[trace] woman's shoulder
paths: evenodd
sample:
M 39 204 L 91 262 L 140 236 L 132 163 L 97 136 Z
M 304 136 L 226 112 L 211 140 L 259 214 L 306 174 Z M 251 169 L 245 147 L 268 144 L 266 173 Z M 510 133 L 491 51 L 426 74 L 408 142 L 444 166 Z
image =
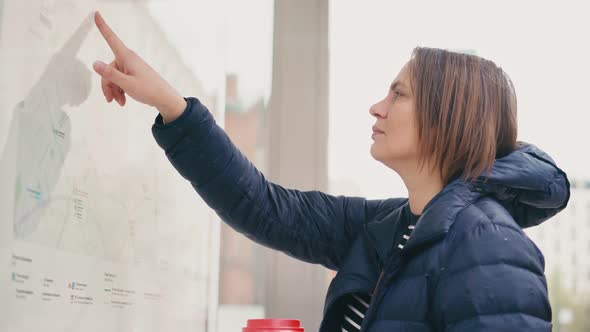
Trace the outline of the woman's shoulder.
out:
M 531 241 L 508 210 L 498 201 L 491 197 L 482 197 L 459 212 L 456 217 L 454 222 L 447 235 L 447 240 L 449 247 L 466 246 L 473 246 L 480 247 L 486 250 L 493 250 L 493 246 L 498 245 L 503 245 L 513 248 L 521 248 L 524 246 L 534 246 Z
M 479 265 L 490 265 L 505 264 L 528 269 L 541 276 L 544 268 L 544 260 L 542 254 L 502 204 L 489 196 L 478 200 L 461 211 L 458 215 L 445 240 L 447 251 L 447 260 L 450 264 L 449 269 L 460 270 Z
M 476 228 L 488 227 L 493 228 L 508 228 L 518 232 L 522 232 L 522 230 L 515 219 L 505 207 L 499 201 L 492 197 L 486 196 L 480 198 L 460 211 L 459 211 L 451 228 L 450 231 L 459 233 L 469 231 Z

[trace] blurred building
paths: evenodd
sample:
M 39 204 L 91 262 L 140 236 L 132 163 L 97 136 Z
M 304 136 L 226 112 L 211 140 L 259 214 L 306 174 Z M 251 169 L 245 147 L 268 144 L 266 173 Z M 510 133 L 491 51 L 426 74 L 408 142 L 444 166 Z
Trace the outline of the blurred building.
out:
M 263 260 L 256 260 L 258 248 L 256 244 L 224 223 L 221 224 L 220 274 L 219 303 L 223 305 L 251 305 L 264 303 L 264 289 L 260 274 L 265 268 Z M 239 93 L 238 77 L 234 74 L 227 74 L 226 81 L 225 130 L 233 142 L 247 158 L 251 161 L 260 169 L 264 169 L 264 161 L 259 158 L 263 154 L 256 152 L 261 149 L 264 135 L 269 131 L 265 129 L 262 119 L 265 113 L 265 104 L 262 98 L 249 105 L 244 105 Z
M 590 261 L 588 257 L 590 253 L 590 180 L 571 180 L 571 197 L 568 207 L 552 219 L 538 226 L 526 231 L 545 255 L 546 273 L 550 282 L 558 281 L 560 287 L 573 294 L 590 296 Z
M 247 76 L 242 77 L 244 83 L 239 83 L 237 75 L 228 75 L 226 79 L 226 95 L 225 130 L 236 145 L 264 175 L 266 179 L 287 188 L 303 190 L 327 190 L 328 185 L 327 166 L 328 90 L 328 2 L 319 0 L 274 1 L 274 10 L 271 90 L 261 93 L 262 98 L 257 99 L 247 93 Z M 324 267 L 299 261 L 281 252 L 266 248 L 253 242 L 224 224 L 221 231 L 220 280 L 220 321 L 233 321 L 235 325 L 220 325 L 221 331 L 235 331 L 240 329 L 246 317 L 252 318 L 257 316 L 298 318 L 307 331 L 318 330 L 322 317 L 323 305 L 328 284 L 327 271 Z M 243 47 L 252 47 L 250 43 Z

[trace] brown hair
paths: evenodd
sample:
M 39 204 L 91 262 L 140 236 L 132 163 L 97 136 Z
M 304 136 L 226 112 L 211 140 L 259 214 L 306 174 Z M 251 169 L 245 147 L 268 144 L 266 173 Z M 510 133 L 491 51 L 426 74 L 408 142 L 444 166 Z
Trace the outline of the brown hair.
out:
M 412 88 L 417 111 L 420 163 L 422 168 L 428 159 L 440 170 L 445 185 L 458 176 L 470 181 L 476 180 L 485 168 L 487 177 L 492 168 L 495 158 L 508 154 L 515 149 L 517 133 L 517 110 L 515 90 L 511 80 L 505 72 L 493 62 L 474 55 L 453 52 L 441 49 L 418 47 L 413 52 L 409 67 Z

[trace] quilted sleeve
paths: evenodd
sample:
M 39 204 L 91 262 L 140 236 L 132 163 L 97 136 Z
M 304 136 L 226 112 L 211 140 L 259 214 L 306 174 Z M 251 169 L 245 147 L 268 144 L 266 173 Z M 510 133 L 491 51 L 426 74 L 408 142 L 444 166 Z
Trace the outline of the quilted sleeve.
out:
M 163 124 L 161 116 L 157 117 L 152 129 L 155 139 L 177 171 L 190 182 L 200 196 L 231 227 L 260 244 L 283 252 L 302 261 L 321 264 L 331 269 L 337 270 L 363 223 L 385 207 L 403 203 L 403 199 L 377 200 L 368 200 L 358 197 L 331 196 L 319 191 L 302 191 L 284 188 L 265 179 L 264 175 L 236 148 L 227 135 L 216 123 L 207 108 L 196 98 L 186 98 L 188 107 L 179 118 L 167 124 Z

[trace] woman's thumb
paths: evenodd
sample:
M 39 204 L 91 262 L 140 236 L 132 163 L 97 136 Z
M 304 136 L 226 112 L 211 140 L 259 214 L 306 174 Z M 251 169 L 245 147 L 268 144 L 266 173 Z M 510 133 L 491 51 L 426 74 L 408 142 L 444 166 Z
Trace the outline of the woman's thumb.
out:
M 100 61 L 96 61 L 93 65 L 93 69 L 102 77 L 107 80 L 117 85 L 123 89 L 127 87 L 128 76 L 118 70 L 112 66 L 104 63 Z

